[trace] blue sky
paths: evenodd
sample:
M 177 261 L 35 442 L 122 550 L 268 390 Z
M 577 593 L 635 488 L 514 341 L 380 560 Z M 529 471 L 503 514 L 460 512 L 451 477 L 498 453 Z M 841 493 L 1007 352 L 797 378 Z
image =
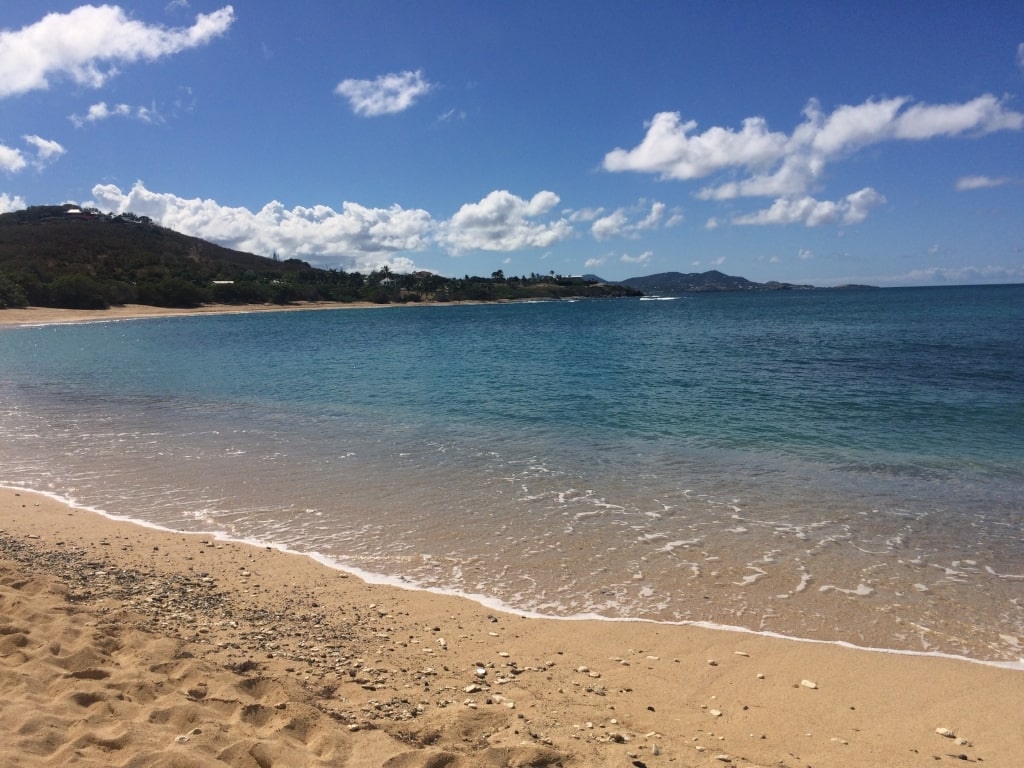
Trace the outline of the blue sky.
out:
M 717 270 L 754 279 L 832 285 L 854 281 L 893 286 L 1024 281 L 1024 4 L 1017 2 L 785 2 L 429 2 L 301 0 L 292 3 L 159 0 L 100 5 L 46 0 L 0 7 L 0 211 L 63 201 L 149 216 L 168 227 L 237 248 L 350 271 L 427 269 L 446 275 L 593 273 L 612 280 L 660 272 Z

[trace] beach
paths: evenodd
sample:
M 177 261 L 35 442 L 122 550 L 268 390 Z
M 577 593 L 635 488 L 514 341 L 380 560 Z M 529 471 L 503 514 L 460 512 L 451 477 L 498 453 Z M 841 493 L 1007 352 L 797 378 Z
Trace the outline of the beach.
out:
M 334 765 L 339 766 L 921 766 L 944 762 L 1013 766 L 1024 751 L 1019 717 L 1024 705 L 1021 671 L 945 658 L 875 652 L 735 632 L 651 623 L 536 619 L 493 611 L 467 599 L 372 584 L 294 553 L 117 521 L 22 489 L 0 488 L 0 578 L 3 717 L 0 751 L 11 766 L 87 765 L 232 766 Z
M 86 310 L 43 307 L 11 308 L 0 311 L 0 325 L 28 325 L 95 322 L 177 316 L 234 314 L 256 312 L 273 312 L 327 310 L 354 308 L 386 307 L 391 305 L 366 302 L 300 302 L 286 305 L 266 304 L 244 304 L 240 305 L 208 304 L 193 308 L 171 308 L 134 304 L 114 306 L 104 310 Z

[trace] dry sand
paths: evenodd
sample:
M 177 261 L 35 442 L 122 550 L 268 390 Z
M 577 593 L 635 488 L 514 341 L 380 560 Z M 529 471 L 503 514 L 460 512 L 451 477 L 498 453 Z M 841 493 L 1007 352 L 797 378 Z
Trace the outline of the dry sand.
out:
M 394 768 L 485 766 L 873 766 L 928 766 L 972 762 L 1011 767 L 1024 762 L 1024 672 L 949 659 L 888 654 L 709 629 L 627 622 L 541 620 L 500 613 L 463 599 L 368 583 L 299 555 L 116 521 L 22 490 L 0 489 L 0 755 L 5 766 L 390 766 Z
M 166 308 L 132 304 L 117 306 L 104 310 L 83 310 L 42 307 L 0 309 L 0 325 L 29 325 L 104 321 L 190 315 L 230 314 L 267 311 L 278 312 L 402 306 L 364 302 L 343 303 L 339 302 L 300 302 L 287 305 L 263 304 L 249 304 L 237 305 L 211 304 L 189 309 Z

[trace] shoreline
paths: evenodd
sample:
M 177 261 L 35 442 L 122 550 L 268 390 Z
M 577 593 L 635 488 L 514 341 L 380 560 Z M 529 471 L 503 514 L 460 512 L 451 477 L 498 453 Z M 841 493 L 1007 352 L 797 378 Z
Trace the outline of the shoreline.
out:
M 63 506 L 97 515 L 116 524 L 137 526 L 158 532 L 190 536 L 200 536 L 224 544 L 277 551 L 287 555 L 305 558 L 329 570 L 358 579 L 370 586 L 413 592 L 422 592 L 448 599 L 469 601 L 481 608 L 519 618 L 552 622 L 574 622 L 632 624 L 690 628 L 706 631 L 763 637 L 787 642 L 829 646 L 867 653 L 940 659 L 1024 672 L 1024 654 L 1016 661 L 977 658 L 944 652 L 867 646 L 844 640 L 827 640 L 753 629 L 740 625 L 730 625 L 701 620 L 683 621 L 664 621 L 634 617 L 612 617 L 595 614 L 558 615 L 541 613 L 520 609 L 484 594 L 471 594 L 419 585 L 397 576 L 367 571 L 342 564 L 317 552 L 304 552 L 273 542 L 234 538 L 213 530 L 198 530 L 170 529 L 143 519 L 118 516 L 96 508 L 78 504 L 73 500 L 60 495 L 23 486 L 0 484 L 0 492 L 9 491 L 41 496 Z
M 519 617 L 454 596 L 367 582 L 305 556 L 266 547 L 159 529 L 67 505 L 48 495 L 0 487 L 0 597 L 6 625 L 0 639 L 7 723 L 0 752 L 20 755 L 19 765 L 111 765 L 111 752 L 168 765 L 259 764 L 457 766 L 783 765 L 932 765 L 937 760 L 968 760 L 1010 766 L 1024 751 L 1024 736 L 1016 725 L 1024 698 L 1018 670 L 932 656 L 885 653 L 686 625 Z
M 64 309 L 44 307 L 10 308 L 0 310 L 0 326 L 29 326 L 143 319 L 153 318 L 254 313 L 259 312 L 281 312 L 381 308 L 400 306 L 445 306 L 436 302 L 421 302 L 414 304 L 380 304 L 369 302 L 301 302 L 287 305 L 263 304 L 209 304 L 194 308 L 169 308 L 135 304 L 120 305 L 101 310 Z

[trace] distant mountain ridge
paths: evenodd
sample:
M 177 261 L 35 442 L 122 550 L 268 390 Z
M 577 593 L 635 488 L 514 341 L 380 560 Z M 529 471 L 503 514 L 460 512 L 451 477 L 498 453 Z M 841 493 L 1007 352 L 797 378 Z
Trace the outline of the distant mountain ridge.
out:
M 618 283 L 641 291 L 646 294 L 668 295 L 695 292 L 756 291 L 804 290 L 813 290 L 816 286 L 795 284 L 773 281 L 762 283 L 754 282 L 742 277 L 727 275 L 715 269 L 701 273 L 665 272 L 642 277 L 629 278 Z

